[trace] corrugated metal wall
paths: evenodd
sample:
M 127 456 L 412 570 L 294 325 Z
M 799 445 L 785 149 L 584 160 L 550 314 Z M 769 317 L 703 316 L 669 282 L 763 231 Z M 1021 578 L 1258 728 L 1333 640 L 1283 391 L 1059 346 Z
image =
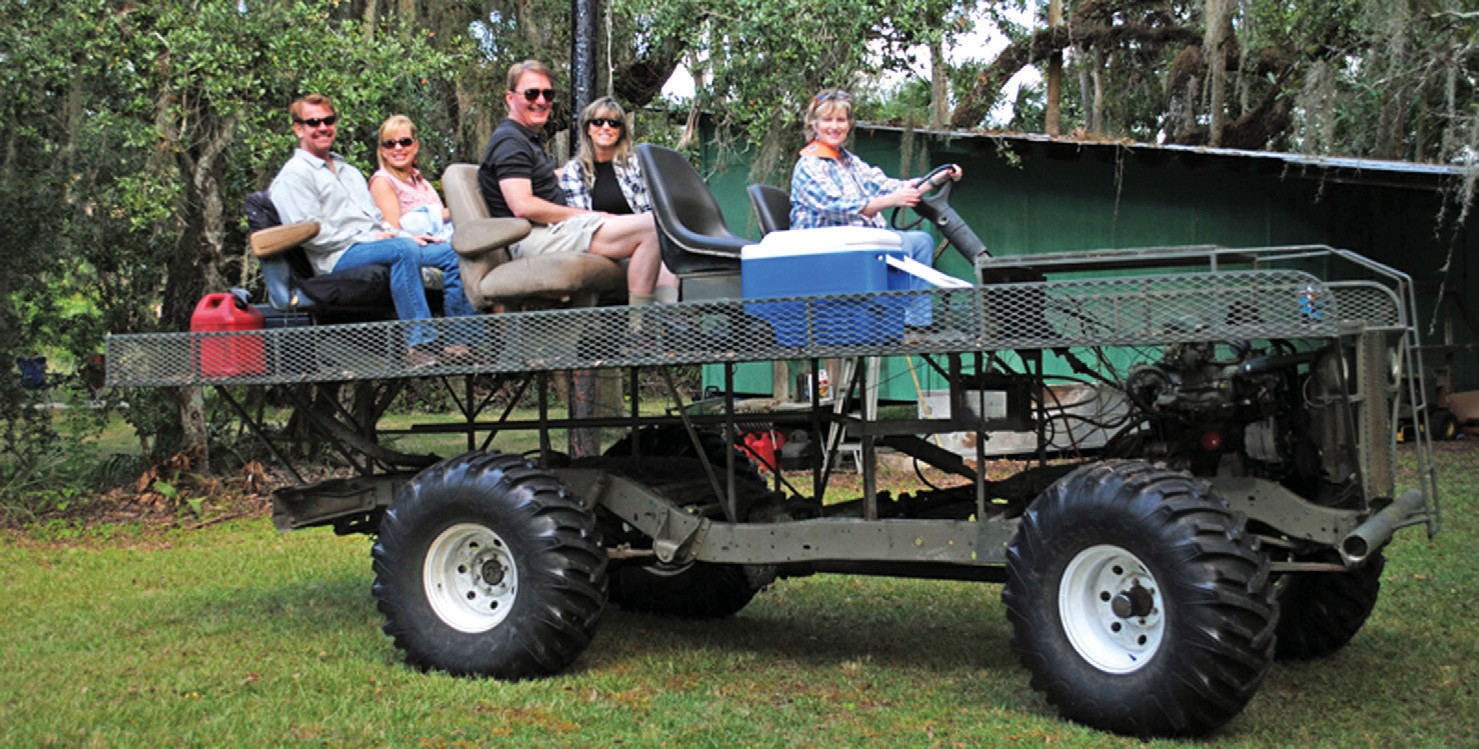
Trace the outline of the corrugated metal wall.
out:
M 952 196 L 952 204 L 996 255 L 1191 244 L 1216 244 L 1231 247 L 1319 243 L 1352 250 L 1412 275 L 1422 294 L 1421 321 L 1426 344 L 1470 344 L 1479 339 L 1458 300 L 1475 296 L 1469 266 L 1476 239 L 1466 228 L 1453 226 L 1459 210 L 1452 197 L 1458 183 L 1457 170 L 1411 165 L 1289 159 L 1283 156 L 1111 144 L 1054 142 L 1041 138 L 975 136 L 944 139 L 916 134 L 915 149 L 925 148 L 928 164 L 960 163 L 967 174 Z M 755 238 L 760 233 L 746 196 L 747 164 L 734 164 L 722 169 L 711 161 L 701 166 L 734 231 Z M 897 129 L 859 127 L 855 145 L 858 154 L 896 176 L 902 133 Z M 1458 390 L 1479 388 L 1479 357 L 1467 350 L 1448 357 Z M 884 397 L 913 400 L 915 385 L 902 361 L 886 364 Z M 736 378 L 741 392 L 769 392 L 770 367 L 748 364 Z M 939 266 L 967 278 L 967 265 L 949 250 Z M 1437 303 L 1445 265 L 1451 294 L 1440 309 Z M 1430 368 L 1446 361 L 1440 351 L 1427 356 Z M 723 382 L 716 368 L 706 372 L 707 384 Z

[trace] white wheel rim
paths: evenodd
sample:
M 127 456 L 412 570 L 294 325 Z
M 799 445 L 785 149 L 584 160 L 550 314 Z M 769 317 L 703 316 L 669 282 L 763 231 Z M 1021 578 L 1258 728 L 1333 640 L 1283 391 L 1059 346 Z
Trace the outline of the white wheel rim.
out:
M 1166 628 L 1164 600 L 1156 580 L 1136 556 L 1117 546 L 1098 545 L 1081 550 L 1067 565 L 1059 588 L 1058 606 L 1063 628 L 1075 651 L 1095 668 L 1107 673 L 1122 674 L 1134 672 L 1149 663 L 1161 644 Z
M 513 558 L 502 538 L 484 525 L 465 523 L 446 528 L 429 546 L 423 569 L 423 582 L 427 598 L 433 610 L 442 621 L 459 631 L 472 634 L 484 632 L 496 627 L 508 616 L 517 593 L 518 572 Z

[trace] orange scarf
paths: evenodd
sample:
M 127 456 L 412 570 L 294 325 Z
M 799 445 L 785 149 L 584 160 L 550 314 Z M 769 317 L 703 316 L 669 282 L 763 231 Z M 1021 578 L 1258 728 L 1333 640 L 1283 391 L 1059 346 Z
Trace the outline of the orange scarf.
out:
M 837 149 L 829 145 L 813 140 L 804 147 L 799 153 L 804 156 L 813 156 L 837 161 L 842 159 L 842 153 Z

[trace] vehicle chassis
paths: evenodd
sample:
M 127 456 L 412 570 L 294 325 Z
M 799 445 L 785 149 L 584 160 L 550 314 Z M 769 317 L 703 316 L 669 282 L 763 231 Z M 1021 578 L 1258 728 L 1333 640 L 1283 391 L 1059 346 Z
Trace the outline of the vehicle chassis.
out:
M 108 341 L 109 383 L 115 386 L 214 386 L 298 481 L 274 492 L 274 523 L 282 531 L 329 524 L 338 532 L 375 534 L 376 596 L 399 648 L 419 667 L 514 678 L 555 674 L 582 652 L 608 599 L 637 610 L 696 617 L 730 616 L 775 577 L 834 572 L 1002 582 L 1017 648 L 1038 687 L 1071 719 L 1134 735 L 1204 734 L 1235 716 L 1260 684 L 1273 657 L 1316 658 L 1345 645 L 1374 605 L 1382 548 L 1404 525 L 1441 525 L 1427 430 L 1417 430 L 1415 487 L 1395 491 L 1398 416 L 1426 419 L 1411 281 L 1399 272 L 1343 250 L 1306 246 L 1253 248 L 1179 247 L 978 260 L 979 284 L 970 289 L 789 298 L 803 337 L 782 343 L 745 300 L 511 313 L 422 324 L 479 341 L 471 358 L 410 371 L 398 354 L 410 323 L 391 322 L 236 333 L 114 335 Z M 457 396 L 463 422 L 411 428 L 466 433 L 468 454 L 437 463 L 381 445 L 373 414 L 411 377 L 440 377 Z M 235 395 L 243 385 L 284 386 L 318 432 L 356 465 L 357 476 L 307 483 Z M 842 359 L 833 401 L 812 387 L 810 408 L 750 412 L 732 397 L 734 365 L 742 361 Z M 952 416 L 942 419 L 884 418 L 870 392 L 870 362 L 881 356 L 914 356 L 949 382 Z M 1100 444 L 1080 445 L 1048 386 L 1054 366 L 1117 392 L 1128 414 Z M 631 369 L 628 414 L 551 416 L 551 373 Z M 814 434 L 809 490 L 778 474 L 763 479 L 746 453 L 728 447 L 757 426 Z M 964 485 L 892 496 L 876 485 L 881 446 L 967 480 Z M 1299 601 L 1319 574 L 1347 581 L 1354 613 L 1324 640 L 1310 632 L 1331 628 Z M 486 418 L 473 385 L 490 378 L 537 391 L 538 419 Z M 672 380 L 671 366 L 723 363 L 725 396 L 698 404 L 685 402 Z M 552 429 L 623 428 L 629 435 L 602 456 L 569 457 L 552 448 Z M 822 503 L 844 434 L 860 443 L 861 498 Z M 1034 432 L 1036 445 L 1014 476 L 992 481 L 984 469 L 1000 431 Z M 260 345 L 262 364 L 225 376 L 204 377 L 197 366 L 203 345 Z M 929 294 L 938 328 L 926 338 L 896 337 L 889 304 Z M 672 401 L 664 414 L 643 413 L 636 384 L 640 368 L 656 368 Z M 1238 644 L 1188 665 L 1187 629 L 1205 626 Z M 540 433 L 538 454 L 508 457 L 489 449 L 499 432 L 529 429 Z M 345 412 L 332 393 L 345 384 L 380 395 L 368 417 Z M 542 629 L 518 616 L 531 596 L 559 609 L 563 624 Z M 921 437 L 946 432 L 974 435 L 973 462 Z M 1164 561 L 1187 547 L 1213 571 L 1187 579 Z M 1212 676 L 1231 683 L 1216 694 L 1184 695 L 1172 682 Z M 561 529 L 544 532 L 510 521 L 511 509 L 533 507 Z M 1219 588 L 1225 608 L 1201 607 L 1174 587 Z M 519 549 L 530 533 L 564 551 L 546 558 Z M 579 593 L 558 592 L 537 565 L 554 565 Z M 549 652 L 540 659 L 513 655 L 531 639 Z M 841 319 L 864 321 L 858 331 L 827 330 Z

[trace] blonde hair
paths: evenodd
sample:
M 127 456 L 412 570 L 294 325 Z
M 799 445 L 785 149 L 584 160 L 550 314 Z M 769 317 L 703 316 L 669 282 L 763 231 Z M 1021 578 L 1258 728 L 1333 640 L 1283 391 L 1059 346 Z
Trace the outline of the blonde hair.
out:
M 515 91 L 521 77 L 527 73 L 534 73 L 543 76 L 553 84 L 554 76 L 550 68 L 542 62 L 532 59 L 527 59 L 510 66 L 507 76 L 507 90 L 511 92 Z
M 852 100 L 850 94 L 839 89 L 824 89 L 813 98 L 809 106 L 804 126 L 805 137 L 808 141 L 813 140 L 816 136 L 815 124 L 822 118 L 840 115 L 845 116 L 849 125 L 849 138 L 851 138 L 851 130 L 855 123 Z
M 384 142 L 388 131 L 403 128 L 409 130 L 411 138 L 417 138 L 415 124 L 410 118 L 404 115 L 397 114 L 389 117 L 382 123 L 377 132 L 376 151 L 378 165 L 382 168 L 386 167 L 383 154 L 384 148 L 380 145 Z M 415 159 L 413 158 L 411 167 L 415 167 Z
M 623 122 L 613 157 L 613 162 L 626 161 L 631 154 L 631 139 L 627 115 L 617 100 L 608 96 L 594 100 L 583 109 L 580 117 L 579 142 L 576 158 L 583 167 L 583 179 L 588 190 L 594 187 L 595 173 L 595 160 L 594 145 L 589 133 L 589 121 L 604 112 L 615 112 L 615 117 Z
M 290 118 L 295 125 L 301 118 L 303 107 L 308 105 L 321 106 L 329 109 L 332 114 L 337 115 L 337 111 L 330 97 L 321 94 L 311 93 L 291 102 L 289 109 Z

